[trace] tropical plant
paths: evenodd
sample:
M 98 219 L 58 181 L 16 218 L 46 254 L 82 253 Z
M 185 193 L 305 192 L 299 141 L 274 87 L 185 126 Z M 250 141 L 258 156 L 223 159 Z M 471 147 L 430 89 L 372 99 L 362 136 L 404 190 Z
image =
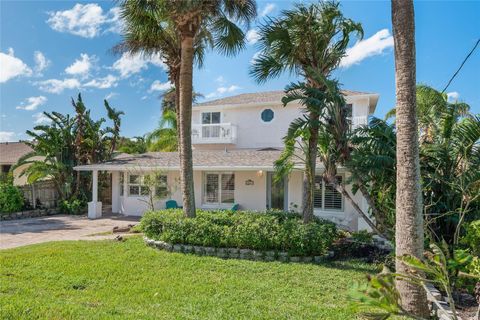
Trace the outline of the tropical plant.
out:
M 178 128 L 177 124 L 178 117 L 176 103 L 175 99 L 176 93 L 175 87 L 173 87 L 159 97 L 162 99 L 161 105 L 162 113 L 158 128 L 146 135 L 147 151 L 160 151 L 169 152 L 178 150 Z M 197 98 L 203 96 L 199 93 L 193 92 L 193 101 L 196 102 Z
M 317 83 L 322 83 L 323 89 L 313 88 L 302 82 L 290 85 L 286 89 L 286 94 L 283 100 L 284 104 L 296 101 L 308 111 L 312 109 L 321 111 L 317 133 L 317 154 L 320 162 L 325 167 L 321 177 L 325 183 L 331 186 L 344 196 L 372 229 L 379 235 L 383 235 L 370 218 L 354 200 L 352 196 L 345 186 L 344 182 L 340 183 L 337 179 L 338 167 L 343 166 L 350 156 L 350 149 L 348 141 L 348 135 L 350 124 L 346 117 L 345 100 L 337 81 L 327 79 L 321 74 L 311 71 L 311 75 Z M 310 134 L 311 119 L 307 116 L 295 119 L 291 124 L 284 139 L 285 148 L 279 160 L 274 163 L 278 178 L 290 172 L 299 159 L 304 164 L 310 160 L 301 156 L 308 153 L 308 141 L 304 138 Z
M 0 182 L 0 214 L 19 211 L 23 208 L 24 204 L 24 197 L 22 191 L 11 183 L 4 182 Z
M 414 8 L 413 0 L 392 0 L 392 21 L 395 50 L 396 108 L 397 146 L 396 158 L 397 162 L 396 197 L 396 224 L 395 231 L 396 271 L 400 273 L 409 273 L 410 269 L 398 257 L 409 254 L 420 259 L 423 252 L 424 238 L 423 219 L 422 215 L 423 209 L 421 193 L 418 132 L 417 126 L 416 95 L 415 88 L 416 80 Z M 397 283 L 397 288 L 400 294 L 403 308 L 414 315 L 427 317 L 429 313 L 426 302 L 426 294 L 421 286 L 399 279 Z
M 151 52 L 163 52 L 167 65 L 171 65 L 167 58 L 172 57 L 178 69 L 178 78 L 173 77 L 175 86 L 178 90 L 178 116 L 180 156 L 181 186 L 183 197 L 183 205 L 184 213 L 190 217 L 195 217 L 195 207 L 193 181 L 193 170 L 191 140 L 192 89 L 193 65 L 198 42 L 204 41 L 222 53 L 232 56 L 245 46 L 245 34 L 235 23 L 249 23 L 256 15 L 256 5 L 253 0 L 237 1 L 218 0 L 214 1 L 181 1 L 167 0 L 161 1 L 133 0 L 125 0 L 122 4 L 122 15 L 127 21 L 127 30 L 133 30 L 132 34 L 139 34 L 146 38 L 148 33 L 155 34 L 154 42 L 150 48 Z M 154 47 L 162 38 L 167 42 L 174 40 L 177 45 L 168 47 L 175 48 L 176 52 L 166 54 L 163 49 L 168 46 Z M 144 50 L 144 42 L 139 42 L 140 49 Z M 142 29 L 141 33 L 134 32 Z
M 72 102 L 76 112 L 75 116 L 65 115 L 58 112 L 43 113 L 51 122 L 47 124 L 39 125 L 26 132 L 33 140 L 24 142 L 34 150 L 32 152 L 22 157 L 14 167 L 26 166 L 20 175 L 26 175 L 29 184 L 42 179 L 49 178 L 53 181 L 61 200 L 66 200 L 74 196 L 81 198 L 88 196 L 81 193 L 89 189 L 90 181 L 90 176 L 81 176 L 78 172 L 75 179 L 74 167 L 78 165 L 89 164 L 110 159 L 112 155 L 111 145 L 116 143 L 118 136 L 121 113 L 109 107 L 108 102 L 104 101 L 109 117 L 117 129 L 113 129 L 103 126 L 105 119 L 93 120 L 89 112 L 84 105 L 80 93 L 77 100 Z
M 286 71 L 302 76 L 306 87 L 325 90 L 324 84 L 316 80 L 314 73 L 328 77 L 339 64 L 347 49 L 351 34 L 356 34 L 360 38 L 364 35 L 361 25 L 343 16 L 338 3 L 328 1 L 307 5 L 297 4 L 294 9 L 283 11 L 279 17 L 268 19 L 260 28 L 259 35 L 260 53 L 251 66 L 250 74 L 260 83 L 275 77 Z M 297 123 L 298 126 L 304 126 L 306 130 L 302 137 L 304 141 L 305 168 L 302 210 L 304 221 L 308 222 L 313 216 L 313 195 L 320 119 L 324 105 L 317 104 L 308 106 L 306 113 L 302 120 L 297 119 L 293 122 L 304 122 L 303 124 Z
M 147 152 L 147 147 L 146 138 L 141 136 L 137 136 L 132 138 L 122 137 L 119 138 L 117 150 L 119 152 L 131 154 L 139 154 Z
M 370 213 L 374 218 L 376 226 L 382 233 L 387 234 L 389 238 L 393 238 L 395 222 L 395 205 L 396 181 L 395 177 L 396 173 L 396 134 L 394 125 L 389 124 L 377 118 L 371 118 L 368 125 L 357 128 L 350 137 L 351 154 L 345 164 L 351 174 L 349 181 L 352 182 L 352 190 L 355 194 L 359 189 L 369 204 L 370 209 Z
M 177 129 L 177 119 L 176 115 L 174 111 L 169 110 L 162 113 L 162 118 L 160 119 L 158 128 L 151 132 L 147 134 L 146 138 L 146 142 L 148 151 L 164 151 L 166 152 L 177 151 L 178 142 Z
M 434 115 L 424 120 L 425 115 L 421 116 L 419 133 L 422 191 L 424 202 L 423 208 L 426 230 L 433 241 L 445 240 L 450 244 L 457 245 L 464 230 L 464 223 L 480 218 L 480 174 L 477 169 L 480 165 L 480 116 L 469 113 L 468 103 L 448 102 L 447 95 L 425 85 L 418 85 L 416 93 L 416 97 L 422 109 Z M 372 119 L 368 127 L 360 127 L 351 140 L 353 146 L 352 157 L 347 164 L 352 174 L 361 176 L 365 181 L 365 185 L 377 205 L 381 214 L 375 218 L 383 217 L 386 226 L 393 230 L 392 219 L 395 213 L 394 203 L 396 190 L 395 185 L 396 164 L 395 160 L 396 138 L 396 127 L 378 119 Z

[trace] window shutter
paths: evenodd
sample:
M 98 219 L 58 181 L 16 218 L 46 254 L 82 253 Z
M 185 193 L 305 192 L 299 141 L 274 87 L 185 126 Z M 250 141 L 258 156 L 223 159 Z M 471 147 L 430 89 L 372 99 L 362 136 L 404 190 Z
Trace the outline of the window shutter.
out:
M 325 193 L 324 197 L 325 205 L 324 203 L 325 209 L 326 210 L 342 210 L 343 206 L 342 195 L 336 190 L 334 188 L 331 184 L 326 184 L 325 187 Z M 342 177 L 337 175 L 336 179 L 337 179 L 338 183 L 342 183 Z
M 321 176 L 315 176 L 314 191 L 314 208 L 322 209 L 322 180 Z

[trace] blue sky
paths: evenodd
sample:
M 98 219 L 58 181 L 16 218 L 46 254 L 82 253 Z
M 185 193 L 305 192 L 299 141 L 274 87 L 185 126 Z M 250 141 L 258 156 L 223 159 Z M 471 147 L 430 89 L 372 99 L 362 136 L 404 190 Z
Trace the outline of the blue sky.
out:
M 109 52 L 110 48 L 120 41 L 118 11 L 113 1 L 87 2 L 63 1 L 2 1 L 0 8 L 0 141 L 13 141 L 27 138 L 24 131 L 43 121 L 42 111 L 58 111 L 64 113 L 74 113 L 69 100 L 80 92 L 95 118 L 104 116 L 103 99 L 107 97 L 111 105 L 125 112 L 122 124 L 122 134 L 129 137 L 142 135 L 156 127 L 160 116 L 160 102 L 158 97 L 168 85 L 164 67 L 159 59 L 146 60 L 141 57 L 115 56 Z M 480 36 L 480 1 L 424 1 L 416 2 L 417 80 L 441 90 Z M 380 93 L 380 99 L 375 115 L 381 118 L 394 104 L 394 66 L 389 1 L 341 1 L 344 15 L 362 23 L 365 34 L 364 41 L 358 43 L 352 42 L 349 54 L 335 75 L 346 89 Z M 211 99 L 247 92 L 282 89 L 295 78 L 287 74 L 263 85 L 256 84 L 248 75 L 249 62 L 258 50 L 255 45 L 255 23 L 248 32 L 249 45 L 238 56 L 231 58 L 220 56 L 214 52 L 209 52 L 203 69 L 194 71 L 194 89 Z M 480 113 L 480 48 L 478 48 L 448 89 L 452 96 L 470 104 L 474 113 Z M 281 10 L 292 7 L 292 1 L 258 1 L 259 22 L 267 15 L 277 15 Z

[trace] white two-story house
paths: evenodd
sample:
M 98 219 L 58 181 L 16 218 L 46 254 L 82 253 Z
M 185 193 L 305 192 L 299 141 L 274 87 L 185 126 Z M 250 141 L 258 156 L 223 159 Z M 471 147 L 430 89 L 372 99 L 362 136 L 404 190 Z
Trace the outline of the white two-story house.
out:
M 291 121 L 302 114 L 302 107 L 294 102 L 284 107 L 280 101 L 284 95 L 283 91 L 269 91 L 271 92 L 248 93 L 197 104 L 193 106 L 192 124 L 192 138 L 195 202 L 197 208 L 227 209 L 238 203 L 240 210 L 264 210 L 270 208 L 301 211 L 302 202 L 303 170 L 299 167 L 281 181 L 274 181 L 274 161 L 279 158 L 283 145 L 282 139 L 285 135 Z M 182 199 L 179 183 L 179 155 L 175 152 L 151 152 L 139 155 L 121 155 L 108 162 L 77 167 L 76 170 L 93 171 L 93 200 L 89 205 L 89 217 L 100 217 L 102 210 L 102 203 L 98 202 L 98 171 L 106 171 L 112 174 L 112 212 L 127 215 L 141 215 L 148 210 L 146 187 L 142 187 L 143 175 L 153 171 L 161 173 L 161 178 L 168 185 L 157 192 L 166 196 L 155 200 L 155 208 L 164 208 L 167 200 L 175 200 L 181 205 Z M 330 186 L 324 184 L 318 177 L 315 187 L 315 214 L 334 221 L 356 231 L 367 227 L 349 203 L 336 191 Z M 369 115 L 374 112 L 379 95 L 345 90 L 344 93 L 351 122 L 353 127 L 367 123 Z M 358 193 L 354 199 L 366 212 L 368 208 L 363 198 Z M 348 172 L 341 169 L 339 179 L 346 179 Z M 316 168 L 320 174 L 323 169 L 320 163 Z

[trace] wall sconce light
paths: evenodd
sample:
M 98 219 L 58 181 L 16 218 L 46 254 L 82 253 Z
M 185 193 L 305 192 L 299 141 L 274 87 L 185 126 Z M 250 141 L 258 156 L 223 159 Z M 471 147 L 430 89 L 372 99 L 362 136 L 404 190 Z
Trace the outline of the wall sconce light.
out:
M 258 177 L 262 177 L 263 175 L 263 170 L 259 170 L 258 172 L 257 170 L 257 175 Z

